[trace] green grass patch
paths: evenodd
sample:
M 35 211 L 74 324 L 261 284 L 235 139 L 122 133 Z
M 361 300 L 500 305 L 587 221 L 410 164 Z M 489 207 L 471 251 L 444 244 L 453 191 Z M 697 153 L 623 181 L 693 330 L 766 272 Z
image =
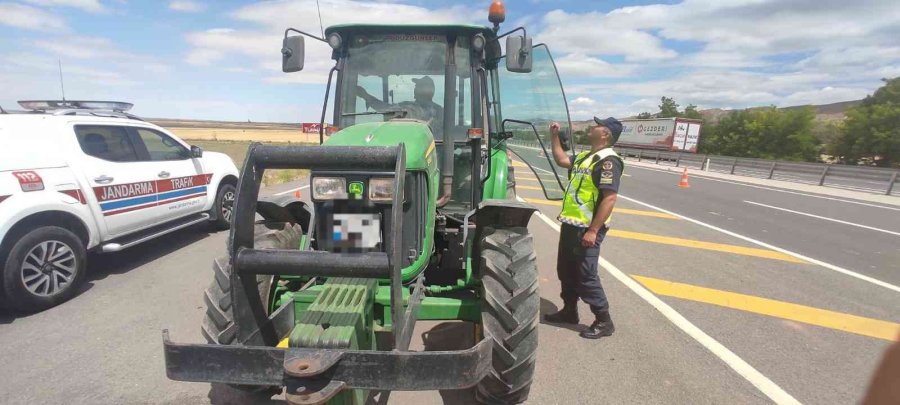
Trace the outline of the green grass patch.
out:
M 237 141 L 216 141 L 194 140 L 189 143 L 200 147 L 205 151 L 224 153 L 230 157 L 238 168 L 241 169 L 249 146 L 251 142 Z M 264 172 L 262 184 L 268 186 L 294 181 L 308 176 L 309 171 L 305 169 L 271 169 Z M 290 145 L 286 143 L 282 145 Z

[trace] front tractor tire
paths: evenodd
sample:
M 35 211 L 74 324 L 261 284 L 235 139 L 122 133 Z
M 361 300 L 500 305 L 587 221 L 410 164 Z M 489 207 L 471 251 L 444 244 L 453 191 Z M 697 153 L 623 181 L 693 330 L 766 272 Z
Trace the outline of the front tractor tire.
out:
M 508 228 L 486 228 L 479 243 L 481 278 L 483 288 L 481 312 L 483 332 L 486 338 L 491 339 L 493 343 L 491 372 L 477 385 L 476 396 L 479 402 L 490 404 L 515 404 L 524 402 L 528 397 L 534 373 L 537 346 L 540 298 L 538 291 L 538 276 L 532 236 L 525 227 Z
M 233 269 L 226 256 L 215 259 L 213 265 L 214 278 L 209 287 L 205 290 L 203 298 L 206 305 L 206 313 L 201 325 L 201 331 L 203 335 L 210 344 L 226 345 L 235 345 L 241 343 L 236 340 L 236 332 L 237 326 L 234 321 L 231 292 L 232 288 L 230 276 Z M 284 224 L 284 228 L 279 230 L 270 228 L 258 223 L 255 230 L 254 249 L 299 249 L 302 230 L 299 225 Z M 273 288 L 274 275 L 257 275 L 257 287 L 265 308 L 269 310 Z M 267 392 L 270 387 L 260 386 L 230 385 L 234 388 L 254 393 Z

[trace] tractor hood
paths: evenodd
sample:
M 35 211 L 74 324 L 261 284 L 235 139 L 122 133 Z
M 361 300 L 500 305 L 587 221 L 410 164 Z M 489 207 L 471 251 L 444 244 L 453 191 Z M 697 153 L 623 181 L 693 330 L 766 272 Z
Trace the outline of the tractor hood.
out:
M 418 120 L 399 119 L 383 122 L 374 122 L 358 124 L 339 131 L 331 136 L 324 144 L 328 146 L 395 146 L 403 142 L 406 150 L 406 168 L 411 169 L 426 169 L 435 164 L 435 145 L 432 133 L 426 124 Z

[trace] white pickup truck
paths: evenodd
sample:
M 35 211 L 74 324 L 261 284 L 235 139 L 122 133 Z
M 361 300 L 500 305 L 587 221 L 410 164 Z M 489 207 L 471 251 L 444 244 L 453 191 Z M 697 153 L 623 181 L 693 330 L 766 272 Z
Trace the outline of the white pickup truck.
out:
M 87 251 L 114 252 L 197 223 L 210 222 L 219 229 L 227 229 L 230 220 L 239 173 L 231 159 L 224 154 L 207 152 L 186 143 L 165 130 L 125 112 L 131 107 L 129 103 L 62 101 L 19 102 L 29 111 L 12 113 L 0 110 L 0 269 L 0 298 L 6 306 L 29 312 L 43 310 L 72 298 L 85 278 Z

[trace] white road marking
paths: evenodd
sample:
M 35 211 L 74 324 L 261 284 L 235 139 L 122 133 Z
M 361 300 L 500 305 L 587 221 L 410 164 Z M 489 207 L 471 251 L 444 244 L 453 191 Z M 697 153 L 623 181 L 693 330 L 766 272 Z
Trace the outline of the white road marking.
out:
M 871 230 L 885 233 L 897 236 L 900 236 L 900 232 L 896 232 L 879 228 L 869 226 L 846 221 L 836 219 L 817 215 L 783 208 L 760 203 L 751 201 L 744 200 L 745 203 L 782 211 L 824 220 Z
M 715 181 L 748 187 L 773 191 L 797 195 L 805 196 L 860 205 L 891 210 L 900 211 L 900 207 L 892 207 L 856 201 L 818 195 L 799 192 L 775 188 L 766 187 L 739 182 L 713 178 L 705 176 L 699 175 L 697 177 L 703 180 Z M 667 173 L 680 176 L 682 174 L 666 170 L 636 166 L 633 167 L 646 170 Z
M 777 404 L 801 404 L 796 399 L 729 349 L 704 332 L 667 304 L 605 259 L 601 257 L 598 260 L 598 264 L 641 298 L 652 306 L 677 327 L 687 334 L 749 382 Z M 535 214 L 555 231 L 560 232 L 560 225 L 538 210 Z M 525 201 L 518 197 L 519 201 Z
M 303 186 L 284 191 L 273 194 L 276 196 L 278 196 L 294 192 L 304 189 L 308 188 L 309 186 L 310 185 L 305 185 Z
M 839 273 L 844 274 L 900 293 L 900 287 L 853 271 L 812 258 L 745 236 L 715 226 L 692 218 L 687 217 L 623 195 L 619 193 L 619 197 L 646 207 L 675 216 L 682 219 L 705 227 L 749 242 L 763 247 L 783 253 L 820 266 Z

